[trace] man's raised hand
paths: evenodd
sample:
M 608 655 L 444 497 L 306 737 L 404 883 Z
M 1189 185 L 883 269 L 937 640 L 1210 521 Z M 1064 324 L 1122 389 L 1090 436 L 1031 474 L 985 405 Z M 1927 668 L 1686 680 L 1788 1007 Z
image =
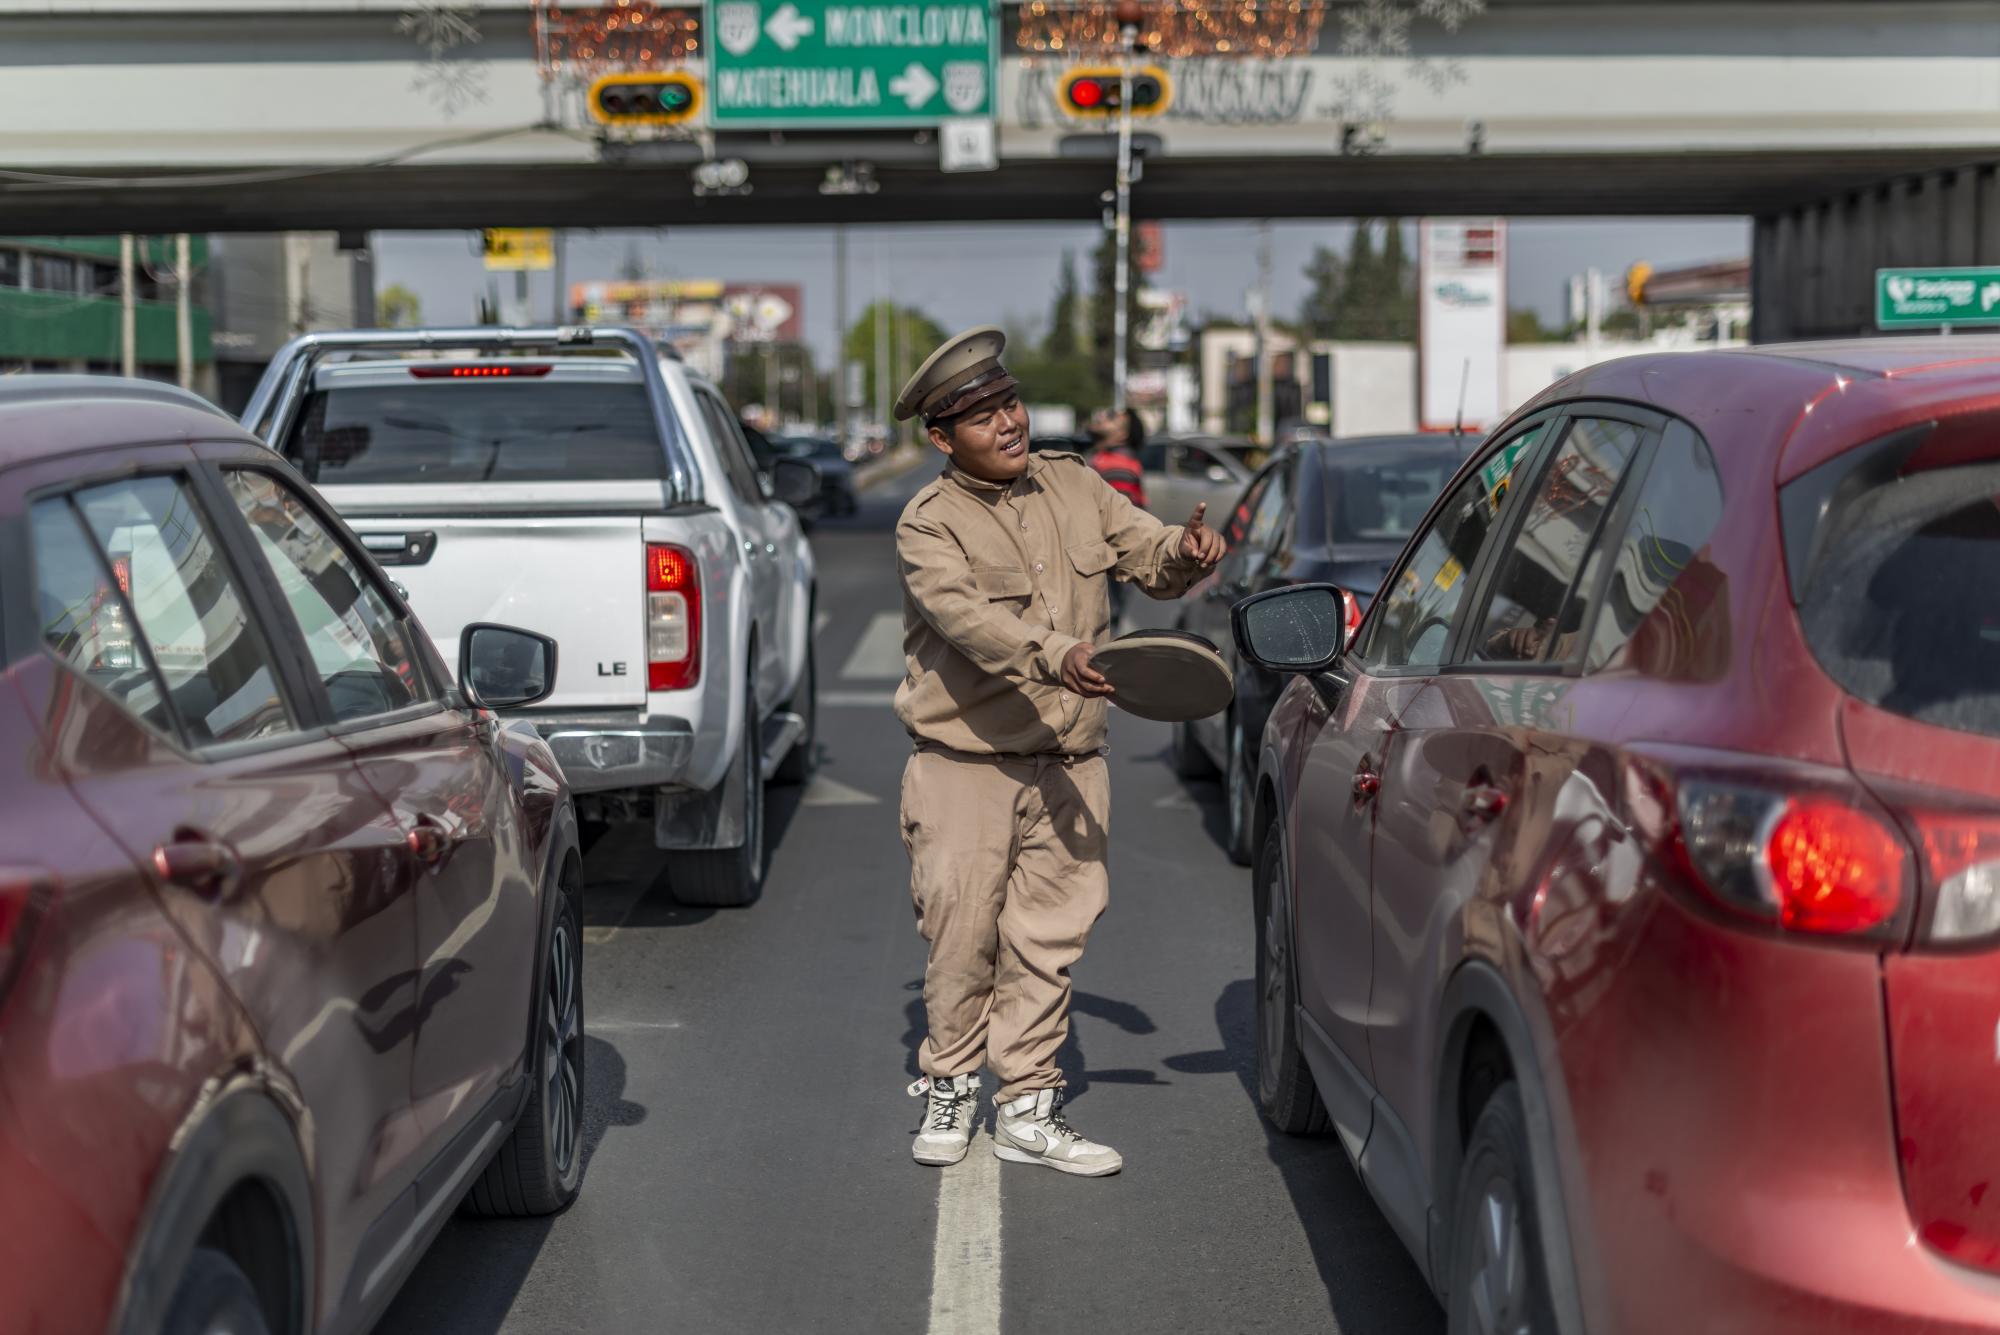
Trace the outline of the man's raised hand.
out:
M 1179 552 L 1185 558 L 1198 561 L 1202 566 L 1214 566 L 1226 555 L 1227 547 L 1221 535 L 1206 527 L 1204 520 L 1206 502 L 1197 504 L 1185 528 Z

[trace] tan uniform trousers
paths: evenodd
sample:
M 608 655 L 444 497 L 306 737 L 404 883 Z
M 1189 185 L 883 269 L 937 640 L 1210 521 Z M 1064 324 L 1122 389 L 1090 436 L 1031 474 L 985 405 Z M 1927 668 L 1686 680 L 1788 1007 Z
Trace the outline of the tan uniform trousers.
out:
M 902 788 L 902 829 L 912 864 L 912 891 L 920 931 L 930 946 L 923 990 L 929 1029 L 919 1055 L 920 1070 L 933 1077 L 954 1077 L 986 1067 L 999 1083 L 998 1098 L 1065 1085 L 1056 1057 L 1068 1033 L 1071 966 L 1081 957 L 1087 934 L 1108 903 L 1108 767 L 1103 755 L 980 756 L 926 744 L 908 762 Z

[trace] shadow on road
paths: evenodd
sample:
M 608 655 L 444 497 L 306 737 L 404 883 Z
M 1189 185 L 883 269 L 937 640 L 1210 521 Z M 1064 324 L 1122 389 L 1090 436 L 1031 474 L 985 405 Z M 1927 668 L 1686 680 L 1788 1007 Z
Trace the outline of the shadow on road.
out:
M 494 1335 L 503 1325 L 554 1224 L 554 1216 L 519 1220 L 454 1219 L 440 1234 L 378 1326 L 374 1335 Z M 624 1058 L 611 1042 L 587 1035 L 585 1056 L 587 1094 L 582 1152 L 585 1160 L 584 1184 L 577 1208 L 585 1208 L 590 1195 L 589 1163 L 609 1129 L 633 1126 L 645 1120 L 647 1108 L 623 1098 L 628 1074 Z
M 1354 1171 L 1338 1139 L 1332 1136 L 1294 1137 L 1278 1133 L 1258 1113 L 1272 1160 L 1278 1167 L 1298 1215 L 1339 1330 L 1390 1330 L 1409 1335 L 1433 1335 L 1444 1330 L 1445 1316 L 1421 1272 L 1383 1218 Z M 1185 1074 L 1235 1073 L 1252 1105 L 1256 1103 L 1254 982 L 1245 978 L 1225 986 L 1214 1007 L 1221 1049 L 1176 1055 L 1165 1060 L 1168 1069 Z

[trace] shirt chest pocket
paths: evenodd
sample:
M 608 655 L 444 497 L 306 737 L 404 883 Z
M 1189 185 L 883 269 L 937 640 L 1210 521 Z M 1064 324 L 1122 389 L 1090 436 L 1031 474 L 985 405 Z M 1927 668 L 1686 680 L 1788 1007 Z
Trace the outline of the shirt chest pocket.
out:
M 1033 589 L 1029 574 L 1017 567 L 974 567 L 970 572 L 973 585 L 980 594 L 991 600 L 1026 600 L 1032 596 Z
M 1070 562 L 1078 575 L 1086 577 L 1096 576 L 1110 570 L 1116 564 L 1116 554 L 1110 545 L 1100 540 L 1092 540 L 1068 546 L 1066 550 Z

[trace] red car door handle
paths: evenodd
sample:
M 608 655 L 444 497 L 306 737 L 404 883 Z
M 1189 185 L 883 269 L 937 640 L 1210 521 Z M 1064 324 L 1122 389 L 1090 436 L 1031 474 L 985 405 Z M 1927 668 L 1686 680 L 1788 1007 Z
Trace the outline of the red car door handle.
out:
M 199 836 L 179 835 L 172 841 L 158 845 L 153 852 L 152 860 L 156 871 L 164 881 L 207 895 L 220 897 L 231 889 L 240 876 L 241 866 L 239 859 L 227 845 Z
M 443 825 L 428 816 L 420 816 L 406 835 L 406 843 L 412 854 L 427 865 L 435 865 L 447 855 L 456 841 Z
M 1467 789 L 1463 801 L 1464 810 L 1468 815 L 1483 820 L 1492 820 L 1501 815 L 1507 807 L 1509 799 L 1505 791 L 1491 785 L 1475 785 Z

